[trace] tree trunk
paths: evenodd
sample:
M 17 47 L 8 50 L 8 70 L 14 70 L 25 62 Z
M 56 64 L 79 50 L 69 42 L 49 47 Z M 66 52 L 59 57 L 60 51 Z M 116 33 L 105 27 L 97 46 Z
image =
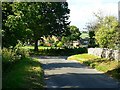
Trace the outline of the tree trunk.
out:
M 35 40 L 35 42 L 34 51 L 38 51 L 38 40 Z

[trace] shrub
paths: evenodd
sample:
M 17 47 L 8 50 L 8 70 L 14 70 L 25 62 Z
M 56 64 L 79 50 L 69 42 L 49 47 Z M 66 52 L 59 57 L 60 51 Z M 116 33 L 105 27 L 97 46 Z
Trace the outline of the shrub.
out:
M 2 51 L 2 65 L 3 71 L 5 71 L 9 68 L 15 63 L 22 59 L 23 58 L 27 58 L 25 57 L 29 56 L 29 53 L 27 49 L 25 49 L 16 47 L 12 49 L 3 48 Z
M 60 41 L 57 45 L 57 47 L 62 47 L 63 46 L 63 42 Z
M 18 43 L 13 49 L 17 56 L 18 56 L 22 58 L 28 57 L 29 55 L 29 49 L 20 48 L 22 47 L 21 43 Z
M 9 68 L 10 68 L 11 65 L 19 60 L 17 55 L 16 55 L 15 51 L 11 49 L 3 48 L 2 53 L 2 67 L 3 71 L 5 71 Z
M 20 56 L 22 58 L 28 57 L 29 55 L 29 50 L 27 49 L 19 48 L 16 50 L 16 54 Z
M 16 53 L 11 49 L 3 48 L 2 53 L 2 58 L 3 62 L 13 62 L 16 58 L 15 59 Z
M 62 55 L 63 56 L 67 56 L 76 54 L 87 53 L 87 48 L 83 48 L 79 47 L 81 48 L 58 48 L 44 49 L 39 49 L 39 51 L 38 52 L 34 52 L 32 49 L 30 54 L 33 55 L 43 55 L 54 56 L 58 56 Z

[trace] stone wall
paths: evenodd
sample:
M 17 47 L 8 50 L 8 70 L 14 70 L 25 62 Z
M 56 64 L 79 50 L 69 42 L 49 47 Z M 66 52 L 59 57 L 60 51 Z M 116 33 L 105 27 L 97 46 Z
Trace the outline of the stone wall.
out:
M 107 58 L 111 60 L 119 60 L 120 62 L 120 50 L 115 50 L 104 48 L 88 48 L 88 54 L 92 54 L 98 56 L 102 58 Z

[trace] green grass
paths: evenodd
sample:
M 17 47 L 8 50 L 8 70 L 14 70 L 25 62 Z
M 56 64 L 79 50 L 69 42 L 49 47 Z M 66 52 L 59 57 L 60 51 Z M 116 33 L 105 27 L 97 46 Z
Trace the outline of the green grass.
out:
M 114 60 L 109 60 L 104 58 L 100 58 L 96 56 L 88 54 L 77 54 L 79 55 L 75 55 L 68 57 L 67 61 L 68 60 L 76 60 L 83 64 L 87 65 L 93 68 L 97 68 L 96 69 L 103 72 L 108 75 L 112 76 L 112 77 L 117 79 L 120 80 L 120 65 L 117 64 L 120 63 L 120 62 L 118 62 Z
M 76 55 L 75 55 L 68 57 L 68 60 L 77 60 L 82 63 L 82 62 L 93 59 L 100 58 L 97 56 L 85 54 L 78 54 Z
M 34 51 L 33 47 L 34 48 L 33 46 L 28 47 L 30 46 L 23 46 L 25 47 L 21 47 L 25 49 L 29 49 L 29 54 L 33 56 L 33 55 L 37 55 L 41 56 L 39 55 L 46 56 L 68 56 L 80 53 L 80 54 L 83 53 L 87 53 L 87 48 L 86 47 L 72 48 L 68 48 L 54 47 L 47 47 L 39 46 L 39 50 L 38 51 Z M 57 53 L 56 54 L 56 52 L 57 52 Z
M 42 70 L 40 62 L 36 59 L 26 58 L 25 58 L 21 60 L 20 61 L 13 65 L 11 69 L 9 69 L 9 71 L 3 73 L 3 78 L 2 82 L 3 86 L 1 87 L 6 88 L 30 88 L 28 89 L 35 88 L 43 88 L 44 83 L 43 80 L 43 70 Z
M 34 46 L 25 46 L 21 48 L 28 49 L 34 49 Z M 39 46 L 38 49 L 50 49 L 52 47 L 49 47 Z

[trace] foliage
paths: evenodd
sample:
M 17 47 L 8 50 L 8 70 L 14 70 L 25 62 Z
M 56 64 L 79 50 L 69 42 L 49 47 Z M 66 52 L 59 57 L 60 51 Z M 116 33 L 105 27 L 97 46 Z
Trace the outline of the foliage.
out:
M 102 22 L 100 21 L 102 17 L 101 18 L 99 14 L 98 15 L 97 14 L 95 14 L 95 17 L 97 17 L 100 18 L 98 20 L 96 20 L 96 22 L 91 22 L 91 23 L 88 23 L 86 27 L 87 27 L 88 30 L 89 31 L 89 44 L 88 47 L 96 47 L 96 46 L 99 46 L 96 44 L 95 33 L 98 30 L 99 27 L 99 23 Z M 100 20 L 99 20 L 100 19 Z
M 11 31 L 9 30 L 7 26 L 5 26 L 6 21 L 8 17 L 8 15 L 13 15 L 14 13 L 13 14 L 12 9 L 11 5 L 10 7 L 11 3 L 4 3 L 3 1 L 2 6 L 2 27 L 3 31 L 2 29 L 3 36 L 2 37 L 2 41 L 5 41 L 1 44 L 4 44 L 1 46 L 7 47 L 11 46 L 9 45 L 15 46 L 16 42 L 14 41 L 12 41 L 13 36 L 11 35 Z M 10 39 L 12 40 L 9 40 Z
M 89 37 L 89 43 L 88 47 L 96 47 L 97 45 L 95 41 L 95 31 L 89 31 L 89 35 L 90 39 Z
M 60 42 L 57 44 L 61 43 L 62 45 L 59 46 L 66 48 L 70 48 L 73 47 L 73 41 L 80 40 L 80 36 L 81 34 L 79 30 L 80 29 L 75 26 L 73 24 L 72 26 L 68 26 L 70 34 L 69 32 L 67 36 L 62 36 L 62 38 L 60 38 Z
M 3 84 L 2 87 L 3 89 L 12 88 L 12 89 L 17 88 L 26 88 L 30 89 L 35 88 L 43 88 L 44 83 L 43 80 L 43 71 L 40 63 L 39 60 L 30 58 L 22 58 L 19 62 L 11 66 L 11 68 L 8 68 L 7 72 L 4 71 L 3 73 L 2 84 Z
M 12 31 L 11 34 L 16 38 L 10 39 L 15 41 L 12 42 L 17 42 L 17 40 L 23 40 L 27 41 L 28 39 L 30 40 L 34 40 L 35 46 L 35 50 L 38 50 L 38 40 L 43 36 L 51 35 L 62 36 L 63 34 L 66 35 L 67 31 L 68 33 L 67 26 L 68 26 L 70 22 L 68 22 L 69 15 L 68 15 L 70 11 L 68 8 L 68 3 L 66 2 L 58 2 L 60 3 L 53 2 L 55 3 L 47 2 L 15 2 L 11 4 L 9 3 L 5 3 L 5 5 L 3 9 L 7 8 L 6 5 L 7 4 L 11 6 L 11 11 L 13 11 L 13 14 L 11 14 L 7 15 L 5 12 L 5 14 L 8 18 L 6 20 L 4 24 L 9 29 L 7 30 Z M 6 36 L 6 31 L 4 30 L 5 33 L 3 34 Z M 4 38 L 6 39 L 6 37 Z M 7 42 L 6 43 L 7 45 Z
M 53 46 L 53 47 L 57 46 L 58 41 L 59 42 L 57 37 L 53 35 L 52 36 L 44 37 L 43 40 L 43 46 Z
M 50 56 L 67 56 L 81 53 L 87 53 L 87 48 L 80 48 L 82 47 L 76 48 L 57 48 L 59 47 L 54 48 L 56 47 L 52 48 L 52 47 L 48 49 L 39 49 L 39 51 L 38 52 L 34 52 L 34 50 L 32 49 L 30 49 L 31 53 L 30 51 L 30 55 L 38 55 L 47 56 L 45 55 Z M 57 52 L 57 53 L 56 54 L 56 52 Z
M 118 22 L 116 18 L 112 16 L 106 16 L 106 17 L 102 19 L 102 23 L 100 23 L 100 26 L 97 31 L 95 35 L 95 40 L 96 38 L 97 42 L 100 46 L 100 47 L 105 48 L 113 48 L 113 50 L 116 46 L 116 42 L 115 44 L 116 40 L 116 36 L 118 32 L 117 33 L 116 27 L 118 26 Z
M 4 47 L 8 47 L 7 48 L 11 46 L 14 46 L 12 47 L 16 46 L 16 45 L 18 42 L 18 40 L 22 41 L 23 43 L 26 39 L 26 35 L 30 33 L 25 29 L 25 27 L 23 21 L 21 18 L 21 16 L 14 15 L 16 14 L 14 13 L 12 7 L 13 3 L 11 2 L 7 3 L 9 2 L 3 2 L 2 5 L 2 30 L 3 28 L 2 33 L 3 37 L 2 35 L 3 42 L 4 41 L 2 46 Z
M 120 45 L 119 47 L 120 43 L 120 35 L 119 24 L 116 18 L 117 17 L 111 16 L 102 16 L 102 14 L 100 13 L 94 13 L 95 16 L 97 20 L 95 20 L 97 21 L 93 23 L 89 23 L 89 26 L 88 24 L 87 29 L 91 32 L 88 34 L 92 34 L 90 36 L 90 44 L 93 44 L 93 46 L 95 45 L 96 47 L 96 44 L 100 46 L 98 47 L 105 48 L 119 49 Z
M 63 42 L 59 41 L 59 44 L 58 42 L 57 47 L 62 47 L 63 46 Z
M 85 32 L 82 32 L 80 36 L 82 39 L 89 38 L 89 33 L 84 31 Z
M 79 40 L 80 38 L 81 32 L 80 34 L 79 28 L 75 27 L 77 26 L 72 25 L 68 28 L 70 28 L 70 34 L 71 32 L 70 38 L 72 41 L 75 40 Z
M 16 44 L 16 47 L 12 49 L 8 48 L 10 49 L 4 48 L 2 50 L 2 65 L 4 72 L 6 70 L 14 64 L 23 58 L 30 56 L 29 55 L 29 51 L 26 49 L 21 48 L 17 47 L 20 45 L 17 46 Z
M 2 57 L 3 63 L 6 62 L 14 62 L 12 61 L 17 60 L 17 56 L 14 50 L 5 48 L 3 48 L 2 53 Z

